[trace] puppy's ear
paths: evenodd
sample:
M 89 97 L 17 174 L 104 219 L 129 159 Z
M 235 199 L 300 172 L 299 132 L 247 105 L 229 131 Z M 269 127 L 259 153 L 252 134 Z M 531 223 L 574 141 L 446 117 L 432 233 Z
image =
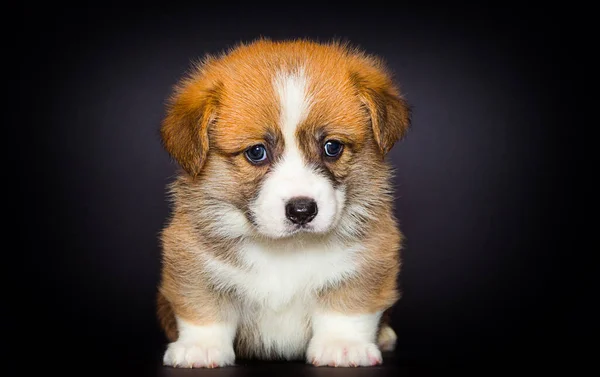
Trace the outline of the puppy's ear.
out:
M 410 106 L 402 96 L 381 64 L 377 62 L 371 62 L 371 64 L 363 64 L 359 69 L 350 74 L 353 82 L 358 89 L 359 97 L 369 113 L 374 136 L 380 151 L 384 157 L 391 150 L 395 143 L 404 137 L 411 125 L 411 115 L 412 111 Z
M 164 147 L 186 172 L 193 176 L 197 176 L 200 172 L 207 157 L 209 146 L 208 131 L 209 125 L 215 120 L 219 98 L 220 86 L 216 83 L 211 82 L 203 77 L 202 73 L 199 71 L 180 83 L 176 88 L 167 106 L 167 113 L 161 125 L 160 132 L 162 142 Z

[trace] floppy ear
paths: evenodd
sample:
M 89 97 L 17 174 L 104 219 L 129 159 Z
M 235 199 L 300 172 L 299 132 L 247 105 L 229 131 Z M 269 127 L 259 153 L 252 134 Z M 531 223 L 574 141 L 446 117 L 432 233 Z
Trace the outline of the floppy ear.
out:
M 395 143 L 404 137 L 411 125 L 411 107 L 401 95 L 387 74 L 381 68 L 367 67 L 369 68 L 351 74 L 352 79 L 358 90 L 359 96 L 369 113 L 374 136 L 380 151 L 384 156 L 391 150 Z
M 193 176 L 198 176 L 207 157 L 209 147 L 208 128 L 216 116 L 218 101 L 219 84 L 208 84 L 199 74 L 183 81 L 176 89 L 167 106 L 167 113 L 161 125 L 160 133 L 163 146 L 185 171 Z

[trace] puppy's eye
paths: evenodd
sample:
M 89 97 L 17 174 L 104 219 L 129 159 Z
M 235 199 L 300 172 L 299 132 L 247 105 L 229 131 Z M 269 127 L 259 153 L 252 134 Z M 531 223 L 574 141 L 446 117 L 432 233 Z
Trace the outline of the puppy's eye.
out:
M 340 142 L 336 140 L 330 140 L 325 143 L 324 148 L 324 149 L 326 156 L 334 158 L 339 156 L 342 152 L 343 148 L 343 144 Z
M 265 162 L 267 158 L 266 148 L 262 145 L 255 145 L 248 148 L 245 152 L 245 154 L 249 161 L 254 164 L 259 164 Z

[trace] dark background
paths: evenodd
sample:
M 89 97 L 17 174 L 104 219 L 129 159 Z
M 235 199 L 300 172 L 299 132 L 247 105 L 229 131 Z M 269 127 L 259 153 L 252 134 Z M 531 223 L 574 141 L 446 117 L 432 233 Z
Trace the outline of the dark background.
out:
M 152 373 L 159 367 L 165 341 L 156 324 L 154 301 L 160 266 L 158 235 L 169 213 L 164 190 L 176 168 L 159 143 L 158 129 L 171 88 L 195 59 L 262 36 L 274 39 L 304 37 L 347 40 L 386 59 L 414 110 L 413 129 L 389 156 L 397 170 L 397 215 L 407 239 L 400 283 L 405 294 L 395 309 L 392 323 L 399 336 L 397 351 L 386 367 L 493 364 L 556 362 L 564 358 L 570 346 L 561 340 L 566 328 L 562 313 L 574 303 L 574 293 L 568 290 L 567 263 L 559 257 L 574 246 L 572 232 L 578 219 L 568 217 L 574 138 L 573 105 L 564 59 L 572 48 L 557 23 L 569 18 L 565 10 L 504 5 L 433 7 L 402 4 L 390 6 L 367 2 L 332 6 L 299 2 L 241 6 L 228 2 L 220 6 L 200 3 L 127 6 L 107 3 L 70 8 L 24 4 L 4 16 L 20 24 L 5 40 L 12 51 L 8 79 L 18 103 L 7 108 L 8 134 L 18 138 L 12 164 L 25 178 L 19 192 L 27 200 L 8 203 L 24 216 L 20 235 L 28 278 L 18 284 L 31 290 L 14 300 L 18 316 L 31 315 L 35 334 L 43 334 L 41 356 L 65 368 L 113 368 L 112 376 L 127 368 Z M 312 371 L 297 364 L 298 371 Z

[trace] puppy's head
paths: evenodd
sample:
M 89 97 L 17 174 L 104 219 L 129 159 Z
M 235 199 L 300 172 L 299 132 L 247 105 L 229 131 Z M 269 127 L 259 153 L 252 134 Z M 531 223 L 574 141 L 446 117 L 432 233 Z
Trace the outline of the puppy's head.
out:
M 327 233 L 335 230 L 352 234 L 360 222 L 377 215 L 373 211 L 389 193 L 387 182 L 388 176 L 384 158 L 396 142 L 403 137 L 410 125 L 410 110 L 381 62 L 375 58 L 341 44 L 321 44 L 304 41 L 275 42 L 261 40 L 248 45 L 242 45 L 216 58 L 209 58 L 199 65 L 178 85 L 169 105 L 167 115 L 161 127 L 161 135 L 165 148 L 184 170 L 186 178 L 200 195 L 195 198 L 205 210 L 213 226 L 224 228 L 233 235 L 259 235 L 270 238 L 284 238 L 300 233 Z

